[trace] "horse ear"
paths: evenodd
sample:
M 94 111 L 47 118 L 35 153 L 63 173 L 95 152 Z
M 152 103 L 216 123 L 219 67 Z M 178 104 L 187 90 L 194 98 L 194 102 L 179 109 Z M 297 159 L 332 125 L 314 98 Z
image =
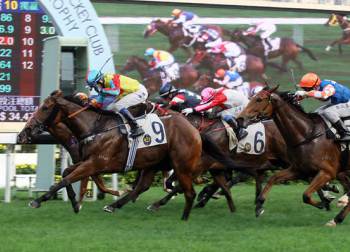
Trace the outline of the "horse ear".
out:
M 279 85 L 278 85 L 274 87 L 269 90 L 269 94 L 270 92 L 271 94 L 275 92 L 275 90 L 276 92 L 279 87 Z
M 63 96 L 63 92 L 60 90 L 56 90 L 54 91 L 49 95 L 53 97 L 58 97 Z

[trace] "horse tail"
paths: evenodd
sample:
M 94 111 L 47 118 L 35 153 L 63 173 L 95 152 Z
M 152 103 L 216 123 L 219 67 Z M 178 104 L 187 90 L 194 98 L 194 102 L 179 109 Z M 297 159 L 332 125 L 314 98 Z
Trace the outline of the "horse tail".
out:
M 232 169 L 245 173 L 249 173 L 249 170 L 251 170 L 251 167 L 249 167 L 243 164 L 244 165 L 238 165 L 238 163 L 233 161 L 229 156 L 229 155 L 225 154 L 218 146 L 210 137 L 203 133 L 201 133 L 202 145 L 203 149 L 205 152 L 207 154 L 215 160 L 222 164 L 227 168 Z
M 319 61 L 318 60 L 315 56 L 310 49 L 304 47 L 299 44 L 296 44 L 298 48 L 302 50 L 302 52 L 308 53 L 307 54 L 308 56 L 315 61 Z

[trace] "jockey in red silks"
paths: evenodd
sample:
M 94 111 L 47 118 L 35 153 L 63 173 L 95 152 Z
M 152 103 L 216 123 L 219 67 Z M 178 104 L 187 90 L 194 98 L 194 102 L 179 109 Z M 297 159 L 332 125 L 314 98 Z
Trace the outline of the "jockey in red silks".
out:
M 236 116 L 242 111 L 249 102 L 248 98 L 239 92 L 235 90 L 223 88 L 215 89 L 209 87 L 204 89 L 201 93 L 202 100 L 201 104 L 193 108 L 188 108 L 181 111 L 186 115 L 195 111 L 199 112 L 207 111 L 215 107 L 219 107 L 223 110 L 217 114 L 232 127 L 236 134 L 238 140 L 239 140 L 247 136 L 248 132 L 246 130 L 239 126 L 236 120 Z

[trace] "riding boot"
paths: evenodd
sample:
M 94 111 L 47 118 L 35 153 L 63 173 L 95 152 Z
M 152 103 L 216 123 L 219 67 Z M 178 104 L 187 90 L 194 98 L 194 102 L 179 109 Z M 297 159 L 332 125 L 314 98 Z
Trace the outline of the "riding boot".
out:
M 268 46 L 271 51 L 272 47 L 272 46 L 270 42 L 266 37 L 264 40 L 265 42 Z
M 145 133 L 141 126 L 139 126 L 135 119 L 128 109 L 124 108 L 119 112 L 127 119 L 127 120 L 131 128 L 131 134 L 130 134 L 132 138 L 135 138 L 144 134 Z
M 342 120 L 338 120 L 334 125 L 334 126 L 339 134 L 341 138 L 341 140 L 350 140 L 350 133 Z
M 235 118 L 233 117 L 225 121 L 232 127 L 232 128 L 234 131 L 238 140 L 239 141 L 244 138 L 248 135 L 248 132 L 243 128 L 239 126 Z

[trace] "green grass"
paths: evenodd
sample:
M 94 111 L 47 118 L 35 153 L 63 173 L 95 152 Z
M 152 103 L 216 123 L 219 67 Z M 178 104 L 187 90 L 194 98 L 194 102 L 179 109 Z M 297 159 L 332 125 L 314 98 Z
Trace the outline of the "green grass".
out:
M 337 27 L 326 27 L 322 25 L 304 25 L 304 46 L 312 50 L 315 55 L 320 59 L 317 62 L 313 61 L 305 54 L 300 54 L 300 59 L 304 65 L 304 70 L 300 71 L 293 63 L 290 63 L 290 67 L 294 68 L 297 82 L 305 72 L 311 71 L 316 72 L 323 78 L 335 80 L 346 85 L 350 85 L 350 77 L 349 73 L 350 63 L 349 59 L 350 51 L 350 46 L 343 46 L 344 54 L 339 56 L 336 47 L 331 52 L 327 53 L 323 50 L 331 41 L 341 36 L 341 30 Z M 319 12 L 300 12 L 290 11 L 253 9 L 233 7 L 224 7 L 209 8 L 205 6 L 190 6 L 167 4 L 169 5 L 159 5 L 127 3 L 109 4 L 96 3 L 94 4 L 99 16 L 144 16 L 153 17 L 158 16 L 165 17 L 169 17 L 172 9 L 176 7 L 196 12 L 199 16 L 206 17 L 318 17 L 328 18 L 328 14 Z M 119 39 L 120 49 L 115 56 L 115 62 L 117 66 L 117 70 L 122 66 L 130 55 L 137 55 L 142 57 L 146 47 L 154 47 L 160 49 L 167 49 L 169 44 L 166 38 L 162 35 L 157 33 L 152 37 L 148 39 L 144 39 L 142 35 L 145 25 L 116 25 L 114 28 L 119 30 Z M 268 69 L 267 73 L 271 78 L 273 83 L 280 84 L 282 90 L 294 90 L 294 84 L 291 80 L 291 73 L 281 73 L 273 69 Z M 278 25 L 278 30 L 274 36 L 281 36 L 292 37 L 293 33 L 293 25 Z M 173 53 L 177 61 L 182 63 L 186 61 L 185 55 L 183 51 L 179 50 Z M 310 100 L 304 103 L 307 110 L 315 109 L 320 103 Z M 229 29 L 233 29 L 238 26 L 230 25 L 226 25 L 225 28 Z M 139 78 L 137 73 L 130 73 L 132 77 Z M 239 27 L 247 27 L 247 25 L 242 25 Z
M 77 215 L 72 212 L 70 204 L 59 201 L 44 202 L 40 209 L 31 209 L 27 207 L 28 199 L 23 198 L 14 200 L 11 204 L 0 203 L 0 251 L 133 251 L 274 251 L 348 251 L 348 239 L 349 220 L 336 228 L 329 228 L 322 225 L 334 216 L 339 211 L 333 205 L 333 212 L 328 212 L 316 209 L 302 203 L 301 196 L 305 185 L 283 185 L 274 187 L 266 204 L 266 211 L 259 219 L 255 219 L 253 206 L 254 190 L 254 185 L 236 186 L 232 191 L 237 208 L 237 212 L 233 214 L 229 213 L 224 199 L 209 202 L 208 206 L 203 209 L 193 209 L 189 222 L 184 222 L 180 220 L 184 204 L 183 196 L 178 197 L 156 213 L 150 212 L 145 209 L 147 205 L 160 197 L 163 193 L 158 188 L 153 188 L 140 197 L 135 204 L 131 203 L 113 214 L 107 214 L 101 210 L 104 205 L 111 202 L 111 197 L 103 201 L 91 202 L 85 202 L 82 211 Z

